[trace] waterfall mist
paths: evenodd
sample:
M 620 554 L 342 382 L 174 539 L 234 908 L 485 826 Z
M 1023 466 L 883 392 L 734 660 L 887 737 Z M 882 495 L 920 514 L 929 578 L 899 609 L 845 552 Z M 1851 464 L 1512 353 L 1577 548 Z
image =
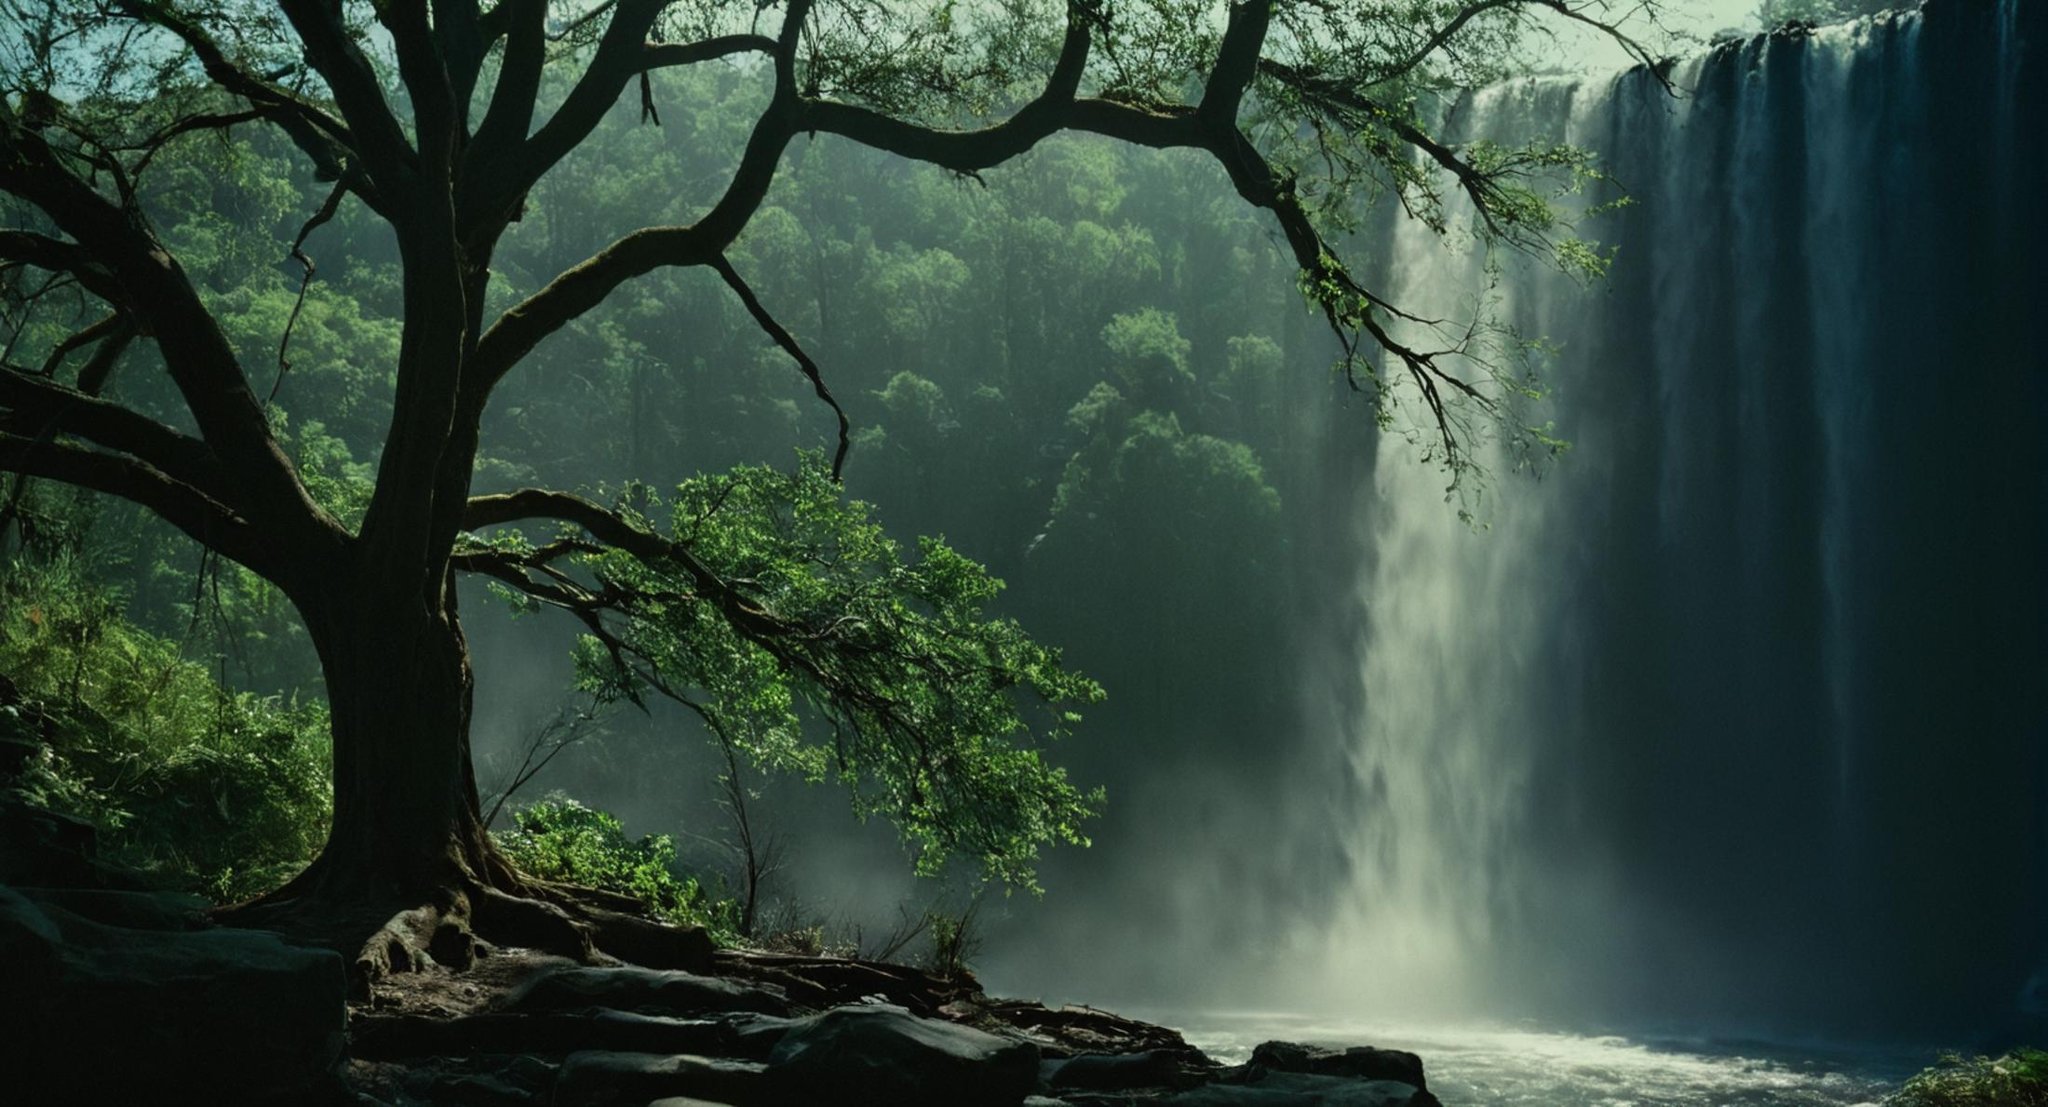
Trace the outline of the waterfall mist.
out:
M 1310 988 L 1352 1009 L 1546 1014 L 1800 1032 L 1923 1033 L 1986 1027 L 2017 1016 L 2016 997 L 2043 957 L 2044 671 L 2048 671 L 2048 480 L 2044 480 L 2044 228 L 2042 6 L 2008 3 L 1937 3 L 1922 13 L 1725 45 L 1674 68 L 1675 99 L 1640 69 L 1611 80 L 1532 80 L 1483 91 L 1456 105 L 1453 126 L 1470 137 L 1561 140 L 1592 149 L 1634 202 L 1584 222 L 1580 232 L 1616 250 L 1611 278 L 1585 290 L 1533 263 L 1509 263 L 1494 293 L 1517 330 L 1558 342 L 1548 414 L 1574 449 L 1541 482 L 1501 475 L 1476 533 L 1444 501 L 1444 478 L 1391 435 L 1352 515 L 1361 549 L 1351 690 L 1310 688 L 1354 703 L 1332 740 L 1349 751 L 1357 808 L 1346 838 L 1351 890 L 1330 918 L 1299 923 L 1326 944 Z M 1453 303 L 1487 283 L 1482 266 L 1403 220 L 1383 254 L 1395 302 Z

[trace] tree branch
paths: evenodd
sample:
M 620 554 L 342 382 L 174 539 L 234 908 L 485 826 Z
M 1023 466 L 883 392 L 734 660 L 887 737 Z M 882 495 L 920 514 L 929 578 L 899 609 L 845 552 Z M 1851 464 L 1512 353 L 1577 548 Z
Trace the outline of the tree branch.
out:
M 710 264 L 740 299 L 757 323 L 771 339 L 797 362 L 801 371 L 812 384 L 816 394 L 836 415 L 838 427 L 837 445 L 831 472 L 835 481 L 840 480 L 844 462 L 850 446 L 850 424 L 847 416 L 825 384 L 819 366 L 802 348 L 793 335 L 776 320 L 725 257 L 721 255 Z
M 1243 0 L 1230 6 L 1225 32 L 1197 111 L 1208 126 L 1234 128 L 1244 94 L 1256 73 L 1270 23 L 1273 0 Z
M 540 489 L 527 489 L 511 493 L 471 497 L 462 516 L 462 529 L 473 531 L 522 520 L 548 519 L 572 523 L 607 545 L 650 563 L 672 562 L 682 568 L 707 599 L 715 603 L 737 630 L 756 640 L 781 636 L 792 631 L 771 613 L 741 593 L 682 544 L 677 543 L 587 499 L 572 494 Z
M 269 577 L 279 571 L 276 543 L 268 542 L 227 506 L 141 461 L 66 444 L 0 431 L 0 470 L 49 479 L 117 496 L 145 507 L 203 544 Z
M 88 251 L 77 245 L 32 232 L 0 230 L 0 259 L 19 261 L 46 271 L 67 274 L 102 299 L 117 305 L 124 301 L 124 293 L 111 270 L 96 261 Z
M 233 346 L 180 267 L 133 208 L 107 199 L 69 169 L 38 133 L 19 124 L 10 111 L 0 110 L 0 189 L 36 207 L 77 244 L 59 244 L 58 258 L 74 268 L 102 267 L 114 277 L 106 299 L 130 312 L 141 330 L 155 339 L 171 377 L 210 448 L 255 496 L 263 510 L 291 523 L 332 524 L 308 495 L 272 435 L 264 415 L 241 372 Z M 30 237 L 9 239 L 16 249 L 48 252 L 51 243 Z
M 466 416 L 479 420 L 492 388 L 541 341 L 598 305 L 623 282 L 659 268 L 709 265 L 736 239 L 767 193 L 782 154 L 796 130 L 793 65 L 798 36 L 809 7 L 809 0 L 792 0 L 776 44 L 776 92 L 756 124 L 728 187 L 706 216 L 689 226 L 644 228 L 620 238 L 506 311 L 482 334 L 464 382 Z
M 361 158 L 365 170 L 380 192 L 394 198 L 405 191 L 406 177 L 418 160 L 381 90 L 375 71 L 341 20 L 341 6 L 322 0 L 278 0 L 279 6 L 300 37 L 305 58 L 326 83 L 352 135 L 351 149 Z
M 39 438 L 56 433 L 75 434 L 105 448 L 132 455 L 155 469 L 221 503 L 231 502 L 233 483 L 206 444 L 123 406 L 31 374 L 0 367 L 0 412 L 13 432 Z
M 40 376 L 54 379 L 57 371 L 70 354 L 81 348 L 123 333 L 132 335 L 133 327 L 122 313 L 115 311 L 62 340 L 51 349 L 40 369 Z
M 311 102 L 249 72 L 231 62 L 216 40 L 200 26 L 184 18 L 166 4 L 149 0 L 120 0 L 120 6 L 137 20 L 165 29 L 191 49 L 206 76 L 224 91 L 247 100 L 262 116 L 276 125 L 309 157 L 322 179 L 342 179 L 355 148 L 354 136 L 343 122 Z M 357 174 L 360 180 L 359 194 L 374 208 L 381 210 L 381 202 L 367 177 Z
M 489 142 L 481 143 L 464 175 L 466 197 L 458 204 L 464 218 L 463 239 L 474 246 L 493 233 L 535 183 L 588 137 L 622 93 L 628 81 L 641 71 L 646 35 L 667 0 L 620 0 L 585 70 L 555 113 L 529 138 L 524 131 L 531 120 L 544 49 L 532 11 L 517 11 L 513 37 L 508 43 L 509 85 L 502 78 L 485 121 Z

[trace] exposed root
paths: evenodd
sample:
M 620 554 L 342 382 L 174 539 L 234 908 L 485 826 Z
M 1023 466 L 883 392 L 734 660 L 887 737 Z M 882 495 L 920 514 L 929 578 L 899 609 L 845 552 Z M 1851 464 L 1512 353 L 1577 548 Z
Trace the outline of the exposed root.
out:
M 341 951 L 349 966 L 352 993 L 366 1000 L 374 983 L 394 974 L 433 970 L 466 971 L 495 947 L 528 949 L 586 964 L 627 962 L 651 968 L 711 972 L 715 947 L 702 928 L 670 926 L 648 918 L 641 902 L 626 895 L 530 879 L 492 855 L 476 869 L 454 863 L 447 875 L 411 896 L 392 888 L 374 889 L 365 881 L 349 879 L 318 861 L 275 893 L 215 913 L 218 922 L 278 931 L 296 940 Z
M 412 907 L 395 912 L 362 943 L 352 958 L 351 973 L 358 995 L 367 997 L 369 986 L 390 974 L 440 968 L 463 972 L 494 946 L 530 949 L 589 964 L 625 962 L 651 968 L 709 972 L 713 967 L 714 944 L 702 928 L 673 926 L 594 904 L 613 901 L 611 897 L 580 888 L 565 896 L 559 886 L 533 886 L 534 895 L 520 895 L 476 884 L 450 894 L 439 903 Z
M 587 963 L 598 958 L 590 927 L 573 918 L 561 907 L 541 899 L 515 895 L 493 888 L 482 888 L 477 899 L 476 923 L 486 939 L 496 944 L 537 949 Z
M 474 942 L 461 915 L 454 911 L 445 912 L 429 906 L 420 906 L 395 914 L 364 942 L 351 965 L 351 976 L 357 980 L 367 982 L 395 972 L 419 971 L 431 963 L 440 963 L 440 958 L 432 955 L 437 945 L 447 952 L 457 941 L 441 937 L 445 931 L 461 931 L 469 958 L 450 968 L 466 968 L 474 960 Z M 460 906 L 466 914 L 466 903 Z

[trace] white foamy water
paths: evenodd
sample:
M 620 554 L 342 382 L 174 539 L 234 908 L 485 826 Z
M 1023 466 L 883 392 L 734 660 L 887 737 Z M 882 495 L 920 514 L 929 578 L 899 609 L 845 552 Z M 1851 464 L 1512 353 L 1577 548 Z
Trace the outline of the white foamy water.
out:
M 1241 1063 L 1259 1042 L 1278 1039 L 1336 1046 L 1365 1044 L 1413 1051 L 1422 1057 L 1430 1089 L 1449 1107 L 1865 1107 L 1872 1107 L 1922 1063 L 1917 1057 L 1802 1048 L 1764 1043 L 1639 1039 L 1490 1026 L 1397 1027 L 1324 1018 L 1264 1013 L 1218 1013 L 1160 1018 L 1182 1030 L 1189 1042 L 1222 1062 Z

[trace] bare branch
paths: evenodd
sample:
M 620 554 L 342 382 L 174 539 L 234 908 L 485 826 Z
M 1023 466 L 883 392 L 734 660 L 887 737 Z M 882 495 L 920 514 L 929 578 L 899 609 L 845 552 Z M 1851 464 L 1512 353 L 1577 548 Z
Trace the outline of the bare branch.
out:
M 724 256 L 720 255 L 710 263 L 741 300 L 757 323 L 771 339 L 797 362 L 800 369 L 813 386 L 816 394 L 836 415 L 838 426 L 838 440 L 831 473 L 835 481 L 840 479 L 844 462 L 850 446 L 850 424 L 847 416 L 825 384 L 819 366 L 802 348 L 793 335 L 776 320 Z
M 302 250 L 306 241 L 314 230 L 332 219 L 348 189 L 346 184 L 337 184 L 319 209 L 302 226 L 290 248 L 289 256 L 302 266 L 302 276 L 292 308 L 280 338 L 277 355 L 277 374 L 264 402 L 266 408 L 273 404 L 291 365 L 287 355 L 290 341 L 304 306 L 316 269 L 313 259 Z
M 405 174 L 417 165 L 417 157 L 382 92 L 373 68 L 341 20 L 341 8 L 321 0 L 279 0 L 279 5 L 300 37 L 306 60 L 325 81 L 352 135 L 351 148 L 363 161 L 365 170 L 381 192 L 394 196 L 404 191 Z
M 345 123 L 317 105 L 234 64 L 213 37 L 203 27 L 183 17 L 166 4 L 145 0 L 119 0 L 121 7 L 136 19 L 165 29 L 190 48 L 206 74 L 220 89 L 247 100 L 262 116 L 278 126 L 312 161 L 323 179 L 341 179 L 355 147 L 355 138 Z M 375 191 L 364 177 L 358 190 L 373 207 L 380 206 Z
M 67 274 L 103 300 L 117 304 L 123 301 L 123 291 L 111 270 L 78 245 L 31 232 L 0 230 L 0 260 L 19 261 L 50 272 Z
M 112 312 L 54 345 L 40 369 L 40 375 L 52 379 L 64 361 L 72 353 L 81 348 L 101 341 L 124 330 L 132 331 L 132 325 L 128 324 L 125 316 L 118 312 Z
M 500 316 L 481 336 L 464 381 L 464 419 L 477 420 L 497 382 L 543 339 L 597 306 L 621 283 L 659 268 L 709 265 L 737 238 L 767 193 L 782 154 L 797 129 L 792 61 L 809 0 L 792 0 L 776 45 L 776 92 L 754 128 L 727 190 L 705 216 L 690 226 L 645 228 L 620 238 L 589 259 L 569 269 Z

